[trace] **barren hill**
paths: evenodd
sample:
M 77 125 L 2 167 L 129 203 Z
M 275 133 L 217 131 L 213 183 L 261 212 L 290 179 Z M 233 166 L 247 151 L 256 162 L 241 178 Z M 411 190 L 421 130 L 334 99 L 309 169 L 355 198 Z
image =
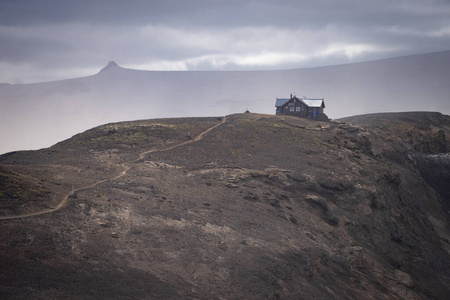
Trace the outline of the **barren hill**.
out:
M 107 124 L 84 132 L 51 147 L 37 151 L 14 152 L 0 156 L 0 292 L 3 299 L 255 299 L 448 299 L 450 295 L 450 236 L 448 198 L 438 183 L 446 175 L 438 172 L 426 177 L 420 166 L 437 155 L 445 156 L 450 150 L 450 117 L 437 113 L 398 113 L 360 116 L 339 121 L 319 122 L 295 117 L 254 114 L 238 114 L 220 118 L 157 119 Z
M 450 51 L 441 52 L 367 62 L 321 67 L 284 70 L 258 71 L 191 71 L 179 72 L 134 70 L 121 67 L 112 61 L 99 73 L 91 76 L 43 83 L 0 85 L 0 154 L 11 151 L 37 149 L 49 146 L 80 132 L 98 125 L 117 121 L 169 117 L 198 117 L 222 115 L 243 112 L 248 108 L 253 113 L 274 114 L 275 97 L 289 97 L 290 93 L 315 98 L 325 98 L 326 114 L 332 119 L 367 113 L 409 111 L 438 111 L 450 115 L 450 86 L 447 81 L 450 76 Z

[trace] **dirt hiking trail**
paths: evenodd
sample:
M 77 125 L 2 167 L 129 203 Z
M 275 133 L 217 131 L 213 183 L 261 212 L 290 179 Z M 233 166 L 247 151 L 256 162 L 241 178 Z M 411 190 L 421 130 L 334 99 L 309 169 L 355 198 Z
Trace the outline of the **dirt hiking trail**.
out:
M 184 142 L 161 149 L 151 149 L 140 153 L 137 159 L 119 164 L 123 170 L 120 174 L 110 178 L 100 180 L 89 185 L 78 188 L 73 190 L 62 198 L 62 199 L 55 207 L 40 211 L 36 212 L 17 215 L 11 216 L 1 216 L 0 220 L 6 220 L 36 216 L 45 214 L 57 211 L 64 207 L 67 203 L 70 196 L 78 192 L 83 190 L 92 188 L 96 186 L 105 182 L 118 179 L 126 175 L 130 168 L 129 164 L 131 164 L 143 159 L 147 154 L 151 153 L 167 151 L 172 149 L 193 143 L 202 140 L 206 134 L 218 127 L 222 125 L 227 121 L 227 117 L 222 117 L 221 122 L 211 127 L 204 131 L 194 138 Z

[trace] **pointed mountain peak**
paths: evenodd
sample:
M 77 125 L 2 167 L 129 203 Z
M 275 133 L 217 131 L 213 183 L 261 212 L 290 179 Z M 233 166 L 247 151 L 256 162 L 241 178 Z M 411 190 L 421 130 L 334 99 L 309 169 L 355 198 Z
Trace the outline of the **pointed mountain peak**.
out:
M 101 69 L 99 73 L 101 73 L 107 71 L 111 69 L 118 68 L 122 68 L 114 61 L 110 61 L 105 67 Z

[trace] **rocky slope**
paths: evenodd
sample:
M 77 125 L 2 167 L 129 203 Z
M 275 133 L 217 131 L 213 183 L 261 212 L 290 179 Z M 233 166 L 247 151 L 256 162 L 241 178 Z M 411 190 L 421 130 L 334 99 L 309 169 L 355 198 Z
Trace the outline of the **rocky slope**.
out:
M 340 121 L 320 122 L 286 116 L 242 114 L 218 118 L 163 119 L 109 124 L 92 129 L 49 148 L 37 151 L 15 152 L 0 156 L 0 244 L 0 292 L 5 299 L 162 299 L 448 299 L 450 295 L 450 232 L 447 194 L 438 189 L 440 176 L 428 178 L 420 167 L 422 156 L 449 153 L 450 117 L 436 113 L 400 113 L 359 116 Z

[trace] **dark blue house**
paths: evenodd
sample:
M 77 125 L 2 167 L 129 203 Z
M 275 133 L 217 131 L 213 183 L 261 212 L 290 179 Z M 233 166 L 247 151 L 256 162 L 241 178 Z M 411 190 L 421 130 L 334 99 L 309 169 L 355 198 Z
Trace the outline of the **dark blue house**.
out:
M 292 94 L 290 98 L 276 98 L 276 104 L 275 102 L 276 110 L 276 114 L 282 114 L 302 116 L 304 117 L 309 116 L 316 116 L 324 113 L 325 104 L 324 102 L 324 98 L 320 99 L 315 99 L 311 98 L 292 96 Z

